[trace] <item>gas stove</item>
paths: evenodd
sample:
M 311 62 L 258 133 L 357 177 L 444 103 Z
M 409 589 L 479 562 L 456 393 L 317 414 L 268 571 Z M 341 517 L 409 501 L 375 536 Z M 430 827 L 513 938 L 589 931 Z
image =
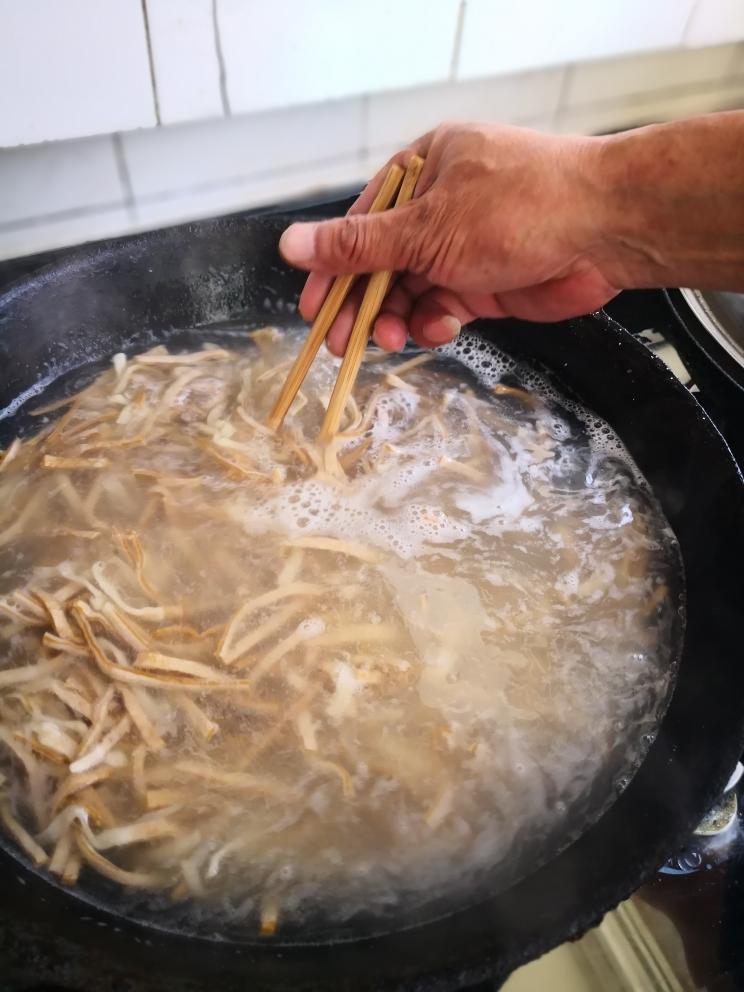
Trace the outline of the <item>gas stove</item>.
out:
M 744 767 L 740 761 L 733 770 L 723 795 L 702 821 L 683 849 L 673 852 L 651 880 L 629 900 L 606 917 L 602 925 L 573 945 L 566 945 L 516 973 L 506 982 L 506 992 L 530 992 L 560 983 L 551 979 L 551 961 L 569 948 L 589 960 L 593 977 L 587 985 L 562 983 L 573 992 L 585 988 L 594 992 L 687 992 L 692 989 L 722 992 L 744 989 L 744 887 Z M 696 383 L 666 333 L 673 319 L 663 294 L 653 291 L 623 293 L 607 307 L 608 312 L 652 349 L 696 396 L 727 440 L 739 464 L 744 466 L 744 402 L 739 409 L 708 386 Z M 57 974 L 45 971 L 40 959 L 32 967 L 19 961 L 4 961 L 2 933 L 0 933 L 0 992 L 63 990 Z M 0 287 L 52 261 L 59 261 L 70 249 L 31 258 L 0 262 Z M 332 208 L 325 204 L 300 205 L 308 215 L 340 212 L 350 201 L 337 199 Z M 469 992 L 484 992 L 488 986 L 481 986 Z M 134 988 L 124 981 L 122 991 Z
M 633 985 L 633 992 L 705 990 L 709 992 L 729 992 L 744 989 L 744 766 L 740 760 L 733 770 L 723 794 L 698 826 L 683 849 L 673 852 L 651 880 L 629 900 L 655 947 L 646 948 L 647 978 Z M 671 370 L 696 397 L 726 439 L 740 467 L 744 465 L 744 405 L 714 391 L 709 382 L 698 384 L 668 336 L 672 318 L 666 299 L 659 291 L 624 292 L 605 309 L 644 342 Z M 608 917 L 624 914 L 621 908 Z

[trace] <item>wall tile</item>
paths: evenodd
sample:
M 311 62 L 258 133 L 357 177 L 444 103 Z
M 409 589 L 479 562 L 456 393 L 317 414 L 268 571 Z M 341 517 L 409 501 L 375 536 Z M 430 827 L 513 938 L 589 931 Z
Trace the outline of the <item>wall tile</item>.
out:
M 670 93 L 650 94 L 642 98 L 632 98 L 571 108 L 558 113 L 556 125 L 558 132 L 591 134 L 617 130 L 633 126 L 677 119 L 693 115 L 731 109 L 744 109 L 744 80 L 732 80 L 709 87 L 702 87 L 675 95 Z
M 547 70 L 494 78 L 436 85 L 371 96 L 368 107 L 368 126 L 366 144 L 371 148 L 400 146 L 447 119 L 494 121 L 519 123 L 539 118 L 551 118 L 557 107 L 564 71 L 561 67 Z
M 363 173 L 365 180 L 370 178 L 379 169 L 405 144 L 402 140 L 366 149 L 362 157 Z M 547 133 L 555 133 L 555 115 L 547 115 L 513 122 L 520 126 Z
M 582 60 L 599 58 L 632 51 L 650 50 L 679 44 L 694 0 L 604 0 L 597 2 L 582 0 L 535 0 L 517 3 L 513 0 L 468 0 L 464 22 L 458 72 L 460 78 L 470 78 Z
M 629 56 L 602 61 L 578 64 L 572 69 L 564 95 L 564 101 L 569 105 L 590 103 L 613 99 L 627 95 L 699 84 L 722 79 L 728 71 L 736 46 L 724 45 L 694 50 L 680 49 Z
M 212 14 L 212 0 L 146 0 L 160 115 L 163 125 L 210 117 L 222 116 L 223 110 L 220 88 L 219 70 Z
M 728 69 L 729 76 L 744 76 L 744 43 L 736 44 Z
M 155 116 L 142 8 L 135 0 L 0 0 L 0 92 L 6 94 L 0 119 L 0 145 L 4 146 L 129 129 L 155 124 Z
M 684 42 L 690 46 L 711 45 L 732 41 L 744 40 L 744 2 L 740 0 L 698 0 L 685 34 Z
M 296 196 L 322 196 L 344 186 L 362 186 L 365 179 L 364 168 L 357 155 L 337 159 L 333 162 L 300 166 L 279 174 L 269 174 L 256 178 L 241 179 L 186 191 L 150 195 L 136 202 L 133 209 L 128 211 L 123 208 L 94 210 L 80 214 L 38 218 L 25 224 L 5 229 L 0 224 L 0 258 L 9 258 L 101 238 L 171 225 L 269 204 Z
M 40 218 L 24 226 L 4 229 L 0 226 L 0 259 L 8 259 L 109 237 L 114 237 L 128 232 L 131 227 L 131 218 L 128 211 L 121 206 L 111 209 L 69 216 L 61 215 Z
M 330 160 L 358 152 L 362 139 L 362 102 L 360 98 L 274 112 L 173 126 L 168 128 L 134 132 L 121 137 L 135 198 L 231 181 L 293 167 L 308 162 Z
M 92 138 L 0 149 L 0 229 L 13 225 L 24 219 L 123 204 L 124 196 L 117 169 L 112 137 L 106 136 Z
M 365 178 L 363 167 L 357 156 L 349 156 L 328 163 L 299 166 L 285 172 L 237 180 L 182 192 L 177 194 L 146 197 L 135 202 L 135 226 L 139 229 L 148 229 L 275 203 L 292 197 L 308 195 L 319 197 L 339 187 L 363 185 Z
M 234 112 L 245 112 L 433 82 L 448 79 L 453 53 L 459 0 L 380 0 L 373 6 L 348 0 L 325 0 L 313 3 L 302 0 L 217 0 L 221 41 L 226 68 L 230 105 Z

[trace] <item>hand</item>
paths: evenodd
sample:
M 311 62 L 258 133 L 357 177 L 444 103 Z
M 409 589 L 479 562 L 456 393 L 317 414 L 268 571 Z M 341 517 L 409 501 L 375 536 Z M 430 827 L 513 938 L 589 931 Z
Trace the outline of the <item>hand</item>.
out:
M 335 274 L 394 270 L 398 273 L 374 326 L 374 341 L 385 350 L 401 350 L 409 333 L 419 346 L 433 347 L 450 341 L 465 323 L 477 317 L 513 316 L 534 321 L 555 321 L 596 310 L 619 292 L 600 265 L 602 196 L 596 173 L 602 139 L 550 136 L 517 127 L 450 123 L 428 133 L 392 158 L 371 181 L 346 217 L 318 223 L 293 224 L 282 234 L 280 249 L 287 262 L 311 271 L 300 299 L 300 313 L 309 322 L 315 318 Z M 370 216 L 367 211 L 391 162 L 405 164 L 413 152 L 427 158 L 413 202 L 396 209 Z M 361 279 L 345 302 L 326 340 L 333 354 L 343 354 L 366 282 Z

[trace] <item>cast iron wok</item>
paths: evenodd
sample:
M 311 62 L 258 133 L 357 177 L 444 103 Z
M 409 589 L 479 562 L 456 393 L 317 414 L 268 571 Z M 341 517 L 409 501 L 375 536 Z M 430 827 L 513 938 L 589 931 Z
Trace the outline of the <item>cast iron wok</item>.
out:
M 510 352 L 544 368 L 566 392 L 579 398 L 615 427 L 655 491 L 681 545 L 687 582 L 687 625 L 674 693 L 654 744 L 630 784 L 602 818 L 567 849 L 510 888 L 456 914 L 401 931 L 325 944 L 293 944 L 184 936 L 161 929 L 157 920 L 127 919 L 96 895 L 66 891 L 28 866 L 8 841 L 0 839 L 0 951 L 7 976 L 22 957 L 38 968 L 39 976 L 75 988 L 121 988 L 322 989 L 456 989 L 491 976 L 501 979 L 519 965 L 590 926 L 647 878 L 689 835 L 722 788 L 741 751 L 744 727 L 744 667 L 741 656 L 741 564 L 744 560 L 743 483 L 724 441 L 695 401 L 658 360 L 610 318 L 599 314 L 558 325 L 527 325 L 512 321 L 484 322 L 479 329 Z M 275 251 L 279 233 L 294 216 L 264 215 L 207 221 L 82 250 L 14 284 L 0 298 L 0 410 L 0 446 L 34 424 L 26 413 L 39 384 L 65 377 L 122 349 L 133 352 L 169 339 L 185 343 L 178 329 L 287 320 L 303 278 L 283 265 Z

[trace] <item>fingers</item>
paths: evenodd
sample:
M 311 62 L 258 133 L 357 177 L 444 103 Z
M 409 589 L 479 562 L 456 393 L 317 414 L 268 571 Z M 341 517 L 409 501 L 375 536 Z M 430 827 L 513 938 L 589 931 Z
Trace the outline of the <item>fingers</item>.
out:
M 344 273 L 366 273 L 388 270 L 404 270 L 414 267 L 420 253 L 422 239 L 427 235 L 424 229 L 421 200 L 414 200 L 403 206 L 377 214 L 356 214 L 323 222 L 294 224 L 285 230 L 281 237 L 279 247 L 284 258 L 296 267 L 329 275 Z
M 432 290 L 413 302 L 399 285 L 394 289 L 386 300 L 374 326 L 373 339 L 378 346 L 388 351 L 399 351 L 404 347 L 409 334 L 419 347 L 434 348 L 450 342 L 459 334 L 462 325 L 480 315 L 473 312 L 454 294 L 441 290 Z M 354 291 L 345 302 L 326 339 L 327 346 L 334 355 L 341 356 L 345 351 L 361 299 L 361 292 Z
M 316 273 L 310 273 L 301 292 L 298 305 L 299 311 L 305 321 L 312 322 L 316 317 L 333 281 L 333 277 Z
M 418 298 L 413 308 L 409 323 L 409 327 L 412 338 L 420 347 L 437 347 L 450 342 L 458 335 L 463 324 L 473 319 L 477 314 L 468 308 L 458 294 L 442 289 L 431 289 Z
M 388 294 L 374 326 L 373 339 L 378 346 L 389 351 L 398 351 L 404 347 L 409 334 L 418 346 L 426 348 L 438 347 L 452 341 L 459 333 L 462 325 L 478 317 L 503 317 L 506 313 L 494 296 L 479 293 L 472 300 L 442 288 L 433 288 L 424 280 L 407 276 L 398 280 Z M 366 284 L 365 279 L 354 288 L 342 307 L 326 339 L 327 348 L 335 355 L 341 356 L 345 351 Z M 424 291 L 418 296 L 411 295 L 411 286 Z
M 346 216 L 367 213 L 391 166 L 396 164 L 406 168 L 412 156 L 416 154 L 425 157 L 431 141 L 432 131 L 417 139 L 406 148 L 395 153 L 376 173 L 363 190 L 357 199 L 348 211 Z
M 366 187 L 356 204 L 350 210 L 357 213 L 357 205 L 363 198 L 367 210 L 384 177 L 392 165 L 398 165 L 405 169 L 408 165 L 412 156 L 417 155 L 426 159 L 434 136 L 434 131 L 429 131 L 413 141 L 405 148 L 395 153 L 376 174 L 372 181 L 376 186 L 370 196 Z
M 373 338 L 378 346 L 389 351 L 397 351 L 404 347 L 408 334 L 407 319 L 412 307 L 411 297 L 397 284 L 393 284 L 386 297 L 373 329 Z M 343 355 L 366 287 L 366 280 L 361 280 L 351 292 L 342 306 L 326 338 L 326 345 L 331 353 L 339 357 Z
M 406 167 L 412 155 L 417 154 L 425 157 L 431 144 L 433 132 L 428 132 L 417 139 L 408 147 L 396 153 L 377 172 L 348 211 L 347 217 L 367 213 L 384 180 L 391 165 L 396 164 Z M 309 322 L 315 319 L 332 283 L 332 277 L 316 272 L 311 272 L 302 291 L 299 302 L 299 311 L 303 318 Z M 383 334 L 384 340 L 394 340 L 388 337 Z
M 387 295 L 373 329 L 373 339 L 378 346 L 388 351 L 399 351 L 404 347 L 408 336 L 408 319 L 410 315 L 413 303 L 412 299 L 399 281 L 391 289 Z
M 374 339 L 378 346 L 391 351 L 401 350 L 409 333 L 418 346 L 426 348 L 438 347 L 451 341 L 457 336 L 462 325 L 478 317 L 498 318 L 513 316 L 525 320 L 545 323 L 557 321 L 584 314 L 598 309 L 616 295 L 618 290 L 607 281 L 593 268 L 527 288 L 498 294 L 458 294 L 436 287 L 431 287 L 423 277 L 405 276 L 397 282 L 386 299 L 374 328 Z M 364 289 L 363 283 L 352 291 L 329 334 L 328 348 L 336 355 L 343 355 Z
M 430 131 L 393 156 L 376 174 L 344 217 L 323 222 L 293 224 L 282 233 L 278 248 L 287 262 L 300 268 L 334 275 L 344 272 L 368 272 L 390 268 L 405 268 L 382 250 L 381 233 L 389 222 L 390 211 L 375 216 L 379 219 L 387 218 L 378 228 L 377 221 L 367 213 L 391 165 L 398 164 L 405 167 L 414 153 L 425 158 L 434 133 Z M 308 312 L 318 308 L 314 306 L 318 290 L 316 286 L 310 293 Z
M 404 349 L 408 336 L 408 327 L 405 319 L 397 314 L 387 312 L 380 314 L 375 323 L 373 337 L 374 342 L 385 351 L 396 352 Z
M 339 357 L 344 354 L 366 285 L 367 280 L 360 280 L 351 291 L 341 307 L 326 337 L 326 346 L 331 353 Z

